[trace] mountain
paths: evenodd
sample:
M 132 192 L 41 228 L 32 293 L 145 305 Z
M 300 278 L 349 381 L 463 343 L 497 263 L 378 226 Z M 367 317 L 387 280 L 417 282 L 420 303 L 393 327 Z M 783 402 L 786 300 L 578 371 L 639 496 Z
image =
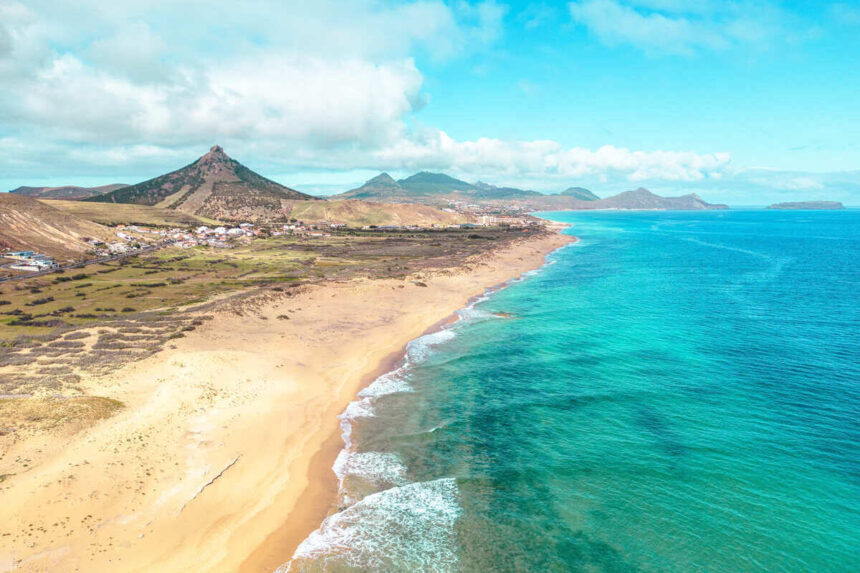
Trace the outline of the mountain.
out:
M 338 197 L 346 199 L 363 199 L 381 201 L 402 198 L 406 195 L 406 190 L 387 173 L 384 172 L 379 175 L 369 180 L 360 187 L 351 190 L 341 194 Z
M 581 187 L 570 187 L 558 194 L 564 196 L 568 196 L 585 201 L 592 201 L 597 200 L 600 198 L 589 190 Z
M 661 197 L 642 187 L 635 190 L 623 192 L 611 197 L 591 202 L 598 208 L 651 210 L 656 209 L 691 210 L 712 209 L 719 209 L 728 208 L 724 205 L 710 205 L 695 194 L 690 194 L 677 197 Z
M 841 202 L 831 201 L 804 201 L 800 202 L 786 202 L 773 204 L 767 207 L 767 209 L 778 210 L 840 210 L 845 208 Z
M 481 200 L 495 200 L 521 198 L 540 196 L 538 192 L 519 189 L 511 187 L 499 187 L 483 182 L 471 184 L 442 173 L 420 172 L 409 177 L 396 181 L 385 172 L 368 181 L 360 187 L 335 196 L 340 199 L 359 199 L 390 202 L 437 202 L 449 199 L 457 199 L 474 201 Z
M 538 192 L 529 190 L 525 190 L 512 187 L 499 187 L 479 181 L 473 186 L 474 190 L 468 193 L 472 198 L 490 200 L 524 198 L 541 196 L 542 194 Z
M 78 257 L 91 248 L 85 239 L 92 238 L 104 241 L 109 241 L 115 238 L 110 230 L 103 226 L 49 206 L 34 198 L 8 193 L 0 193 L 0 250 L 30 250 L 49 255 L 61 261 Z
M 87 198 L 111 192 L 129 186 L 125 184 L 111 184 L 103 186 L 89 187 L 68 186 L 52 187 L 35 187 L 21 186 L 9 192 L 18 195 L 42 199 L 55 199 L 78 200 Z
M 269 222 L 285 220 L 290 200 L 315 200 L 311 196 L 286 187 L 257 174 L 226 154 L 221 147 L 216 145 L 206 154 L 194 162 L 180 169 L 152 179 L 102 195 L 85 199 L 85 201 L 141 204 L 177 210 L 189 214 L 225 221 L 242 221 Z
M 513 201 L 515 205 L 525 209 L 538 210 L 583 210 L 606 209 L 635 210 L 690 210 L 727 209 L 726 205 L 709 204 L 695 194 L 690 194 L 677 197 L 663 197 L 655 194 L 644 188 L 639 188 L 635 190 L 626 191 L 613 196 L 601 199 L 583 199 L 578 195 L 585 195 L 580 191 L 551 195 L 547 195 L 523 201 Z
M 535 210 L 554 210 L 626 209 L 637 210 L 668 209 L 682 210 L 723 209 L 726 205 L 711 205 L 693 193 L 677 197 L 662 197 L 642 188 L 621 193 L 602 199 L 587 189 L 579 187 L 571 187 L 555 195 L 548 195 L 533 191 L 509 187 L 498 187 L 481 181 L 471 184 L 442 173 L 433 173 L 424 171 L 396 181 L 386 173 L 378 175 L 360 187 L 332 197 L 336 199 L 358 199 L 385 202 L 401 202 L 437 204 L 453 200 L 465 201 L 496 207 L 516 207 Z
M 411 195 L 439 195 L 452 193 L 473 191 L 476 189 L 473 185 L 442 173 L 435 173 L 423 171 L 404 179 L 399 180 L 396 182 Z

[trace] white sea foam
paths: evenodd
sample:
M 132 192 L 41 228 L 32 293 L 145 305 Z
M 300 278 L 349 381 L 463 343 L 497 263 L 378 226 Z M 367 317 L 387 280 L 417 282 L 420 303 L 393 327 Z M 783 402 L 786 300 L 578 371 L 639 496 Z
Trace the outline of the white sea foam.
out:
M 434 347 L 440 344 L 450 341 L 456 337 L 455 331 L 449 328 L 444 328 L 437 331 L 420 337 L 410 342 L 407 346 L 406 356 L 407 364 L 411 365 L 426 360 L 432 352 Z
M 400 368 L 379 376 L 376 380 L 357 394 L 362 397 L 376 398 L 383 395 L 401 392 L 409 392 L 413 390 L 406 380 L 408 372 L 406 366 L 401 366 Z
M 332 469 L 339 479 L 339 505 L 344 506 L 352 505 L 362 499 L 368 491 L 377 491 L 406 484 L 406 468 L 398 455 L 394 453 L 372 452 L 356 452 L 344 448 L 339 454 Z
M 460 512 L 458 487 L 453 477 L 396 487 L 370 495 L 346 509 L 327 518 L 297 549 L 291 561 L 277 570 L 283 573 L 290 573 L 350 568 L 361 570 L 396 571 L 451 571 L 457 568 L 456 540 L 454 526 Z

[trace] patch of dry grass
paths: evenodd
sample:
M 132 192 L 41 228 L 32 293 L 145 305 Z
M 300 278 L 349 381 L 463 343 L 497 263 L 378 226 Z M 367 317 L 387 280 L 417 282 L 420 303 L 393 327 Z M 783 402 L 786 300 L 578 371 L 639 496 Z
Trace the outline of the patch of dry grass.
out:
M 96 396 L 81 396 L 69 398 L 8 398 L 0 399 L 0 419 L 2 423 L 0 430 L 0 436 L 21 431 L 46 431 L 55 430 L 63 426 L 74 425 L 78 430 L 110 416 L 123 407 L 121 402 L 108 398 Z

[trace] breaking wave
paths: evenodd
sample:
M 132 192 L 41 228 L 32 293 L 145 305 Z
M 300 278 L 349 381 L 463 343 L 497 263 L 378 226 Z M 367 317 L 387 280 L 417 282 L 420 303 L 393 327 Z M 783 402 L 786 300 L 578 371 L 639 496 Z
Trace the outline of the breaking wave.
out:
M 297 549 L 291 562 L 277 570 L 281 573 L 313 572 L 349 569 L 387 571 L 448 571 L 456 569 L 457 557 L 454 525 L 460 513 L 457 484 L 453 477 L 426 482 L 420 482 L 392 488 L 369 495 L 346 509 L 330 516 Z

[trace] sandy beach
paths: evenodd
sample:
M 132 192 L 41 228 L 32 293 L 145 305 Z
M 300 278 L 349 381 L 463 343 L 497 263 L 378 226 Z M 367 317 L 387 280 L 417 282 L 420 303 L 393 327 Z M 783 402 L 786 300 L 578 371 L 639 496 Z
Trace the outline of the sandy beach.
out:
M 120 400 L 126 407 L 112 417 L 71 435 L 41 436 L 17 445 L 3 457 L 33 459 L 27 471 L 0 483 L 0 571 L 271 571 L 290 558 L 295 547 L 332 509 L 337 484 L 331 466 L 341 446 L 337 416 L 362 387 L 391 366 L 406 345 L 487 289 L 542 265 L 547 253 L 575 239 L 554 233 L 525 240 L 464 267 L 414 276 L 407 279 L 357 280 L 303 287 L 289 293 L 269 291 L 244 303 L 239 309 L 217 311 L 212 320 L 155 354 L 107 376 L 83 381 L 89 394 Z

